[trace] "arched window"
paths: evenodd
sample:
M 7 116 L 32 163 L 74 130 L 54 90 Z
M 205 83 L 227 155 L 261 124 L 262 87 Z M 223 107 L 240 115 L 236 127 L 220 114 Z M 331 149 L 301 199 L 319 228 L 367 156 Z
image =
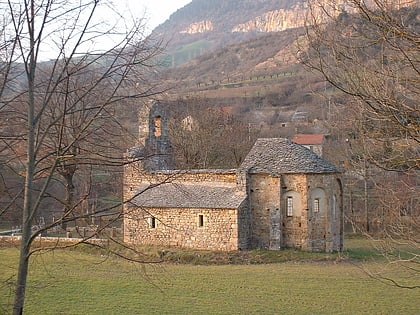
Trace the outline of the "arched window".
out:
M 312 209 L 311 209 L 313 214 L 322 214 L 322 215 L 326 213 L 326 198 L 325 191 L 321 188 L 316 188 L 312 190 L 310 194 L 311 198 Z

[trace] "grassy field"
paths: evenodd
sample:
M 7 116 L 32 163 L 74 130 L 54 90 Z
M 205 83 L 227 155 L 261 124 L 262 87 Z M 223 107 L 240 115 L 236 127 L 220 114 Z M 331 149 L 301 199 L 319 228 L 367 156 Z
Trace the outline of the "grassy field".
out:
M 419 314 L 420 290 L 401 289 L 387 285 L 369 277 L 351 260 L 330 259 L 307 262 L 296 261 L 268 264 L 224 265 L 200 265 L 167 263 L 143 266 L 112 258 L 75 251 L 66 250 L 47 253 L 33 257 L 31 264 L 25 314 Z M 0 314 L 10 314 L 12 299 L 12 288 L 18 251 L 12 248 L 2 248 L 0 252 Z M 363 246 L 354 240 L 353 255 L 360 255 Z M 366 262 L 371 271 L 383 267 L 384 263 L 377 264 Z M 391 276 L 402 279 L 403 275 L 394 270 Z

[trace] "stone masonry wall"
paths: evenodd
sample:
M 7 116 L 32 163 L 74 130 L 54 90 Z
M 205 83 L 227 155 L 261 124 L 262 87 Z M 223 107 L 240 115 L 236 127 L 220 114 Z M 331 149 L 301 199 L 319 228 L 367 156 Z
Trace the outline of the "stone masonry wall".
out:
M 308 175 L 309 198 L 311 198 L 308 202 L 309 206 L 308 213 L 308 220 L 309 224 L 308 229 L 308 237 L 309 247 L 314 251 L 325 251 L 329 252 L 334 251 L 340 251 L 342 248 L 342 233 L 343 229 L 342 225 L 343 219 L 342 189 L 339 182 L 339 177 L 332 175 Z M 325 198 L 322 199 L 320 212 L 315 213 L 313 207 L 313 191 L 321 189 L 325 192 Z
M 172 181 L 188 183 L 198 183 L 202 182 L 209 183 L 215 182 L 220 183 L 224 183 L 232 185 L 236 184 L 236 174 L 234 170 L 190 170 L 187 172 L 177 170 L 173 171 L 158 172 L 143 174 L 140 177 L 143 183 L 147 182 L 152 183 L 167 181 L 169 182 Z
M 234 170 L 195 170 L 186 172 L 177 170 L 171 171 L 166 171 L 149 173 L 145 173 L 142 168 L 141 162 L 133 162 L 127 164 L 124 168 L 124 176 L 123 191 L 124 201 L 128 200 L 134 196 L 138 187 L 143 183 L 151 184 L 152 183 L 175 182 L 184 183 L 196 183 L 201 182 L 231 185 L 236 185 L 236 174 Z
M 128 201 L 135 195 L 135 191 L 137 187 L 138 187 L 142 180 L 142 172 L 143 172 L 141 163 L 139 162 L 133 162 L 129 163 L 124 166 L 123 187 L 123 201 L 124 203 Z
M 128 202 L 124 206 L 124 241 L 131 243 L 176 246 L 201 249 L 224 250 L 238 250 L 238 209 L 194 209 L 172 208 L 140 208 L 134 207 Z M 195 170 L 186 172 L 180 171 L 168 171 L 145 173 L 140 162 L 126 164 L 124 171 L 124 183 L 123 188 L 124 200 L 128 201 L 136 195 L 138 187 L 142 184 L 148 184 L 170 182 L 189 184 L 202 183 L 209 185 L 221 186 L 225 185 L 231 187 L 236 185 L 236 172 L 231 170 Z M 242 244 L 246 243 L 247 235 L 246 228 L 242 230 Z M 202 216 L 203 226 L 199 226 L 199 216 Z M 150 226 L 153 216 L 156 227 Z M 241 207 L 241 216 L 244 217 L 245 209 Z
M 244 202 L 241 205 L 238 210 L 238 249 L 244 250 L 252 248 L 251 247 L 251 232 L 250 228 L 251 224 L 250 211 L 249 207 L 248 198 L 246 198 Z
M 251 222 L 251 248 L 267 248 L 277 247 L 278 250 L 280 246 L 280 231 L 270 231 L 272 221 L 270 217 L 279 215 L 280 203 L 280 178 L 271 177 L 269 174 L 254 174 L 250 176 L 249 193 L 249 199 Z
M 262 174 L 252 174 L 249 181 L 249 198 L 251 222 L 250 224 L 251 238 L 250 248 L 267 248 L 271 249 L 288 248 L 298 248 L 311 251 L 338 251 L 342 249 L 342 194 L 339 182 L 335 174 L 315 174 L 311 175 L 301 174 L 287 174 L 278 178 Z M 292 216 L 287 215 L 287 196 L 293 197 L 293 212 Z M 314 199 L 319 199 L 320 207 L 318 213 L 313 210 Z
M 190 248 L 227 251 L 238 249 L 238 215 L 236 209 L 183 209 L 179 208 L 157 209 L 143 209 L 128 207 L 125 218 L 125 226 L 124 241 L 129 243 L 148 244 L 167 246 L 174 246 Z M 154 217 L 154 226 L 151 226 L 151 218 Z
M 277 249 L 289 247 L 312 251 L 339 251 L 343 248 L 342 227 L 343 214 L 342 187 L 337 174 L 287 174 L 280 177 L 274 177 L 268 174 L 247 174 L 247 187 L 248 197 L 238 209 L 183 209 L 177 208 L 141 209 L 131 207 L 128 202 L 125 206 L 124 233 L 124 241 L 137 243 L 187 247 L 201 249 L 230 250 L 260 248 Z M 198 170 L 185 173 L 178 171 L 169 171 L 144 174 L 141 170 L 141 163 L 132 163 L 125 166 L 124 187 L 124 201 L 132 198 L 141 183 L 157 183 L 167 181 L 192 184 L 201 182 L 207 185 L 224 185 L 233 187 L 238 179 L 234 170 Z M 287 196 L 299 196 L 293 216 L 287 216 Z M 321 200 L 319 213 L 315 213 L 313 207 L 314 195 Z M 151 217 L 155 218 L 155 227 L 150 226 Z M 202 219 L 202 226 L 200 226 L 200 215 Z
M 290 174 L 282 176 L 281 202 L 282 226 L 282 248 L 301 248 L 306 250 L 308 249 L 306 244 L 307 234 L 307 176 L 304 174 Z M 291 216 L 287 216 L 287 197 L 289 194 L 294 198 L 293 215 Z M 292 192 L 297 193 L 293 195 L 290 193 Z M 298 197 L 299 195 L 299 200 L 294 200 Z

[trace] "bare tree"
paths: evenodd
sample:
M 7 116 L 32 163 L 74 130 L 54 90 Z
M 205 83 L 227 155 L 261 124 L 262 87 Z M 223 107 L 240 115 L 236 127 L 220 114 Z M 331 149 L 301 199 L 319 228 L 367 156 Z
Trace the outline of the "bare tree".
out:
M 16 171 L 24 177 L 21 244 L 13 314 L 23 314 L 29 259 L 34 250 L 32 244 L 35 238 L 53 227 L 89 217 L 103 215 L 105 210 L 116 209 L 116 204 L 107 209 L 97 209 L 87 214 L 78 210 L 83 201 L 89 197 L 90 178 L 89 169 L 121 166 L 123 162 L 120 148 L 123 126 L 118 122 L 119 111 L 128 110 L 120 104 L 128 104 L 132 101 L 150 97 L 160 92 L 155 80 L 161 44 L 146 36 L 143 19 L 124 24 L 119 22 L 128 22 L 114 8 L 111 1 L 90 0 L 82 1 L 55 0 L 39 1 L 33 0 L 17 1 L 9 0 L 0 4 L 4 19 L 2 49 L 2 70 L 0 96 L 1 141 L 8 154 L 14 156 L 14 163 L 8 167 L 20 166 L 24 170 Z M 54 221 L 33 229 L 42 206 L 50 198 L 62 205 L 63 210 Z M 75 176 L 78 171 L 84 172 L 87 188 L 84 194 L 75 194 Z M 106 22 L 100 19 L 99 13 L 102 8 L 108 8 Z M 113 43 L 112 47 L 105 49 L 96 47 L 102 42 Z M 62 183 L 64 194 L 57 193 L 56 183 Z M 25 159 L 19 155 L 24 151 Z M 118 217 L 121 213 L 117 212 L 113 214 Z
M 239 166 L 255 140 L 255 134 L 250 130 L 247 123 L 239 120 L 232 111 L 232 107 L 221 107 L 215 106 L 206 100 L 198 98 L 179 100 L 176 105 L 171 107 L 172 114 L 169 123 L 169 132 L 170 140 L 174 148 L 177 167 L 182 169 L 201 168 L 235 168 Z
M 375 0 L 367 1 L 347 1 L 345 6 L 339 11 L 330 9 L 337 7 L 336 2 L 320 1 L 314 0 L 310 2 L 311 13 L 308 18 L 308 27 L 307 37 L 309 41 L 309 47 L 308 54 L 303 54 L 303 60 L 308 66 L 322 74 L 327 81 L 338 89 L 360 101 L 372 118 L 376 118 L 380 127 L 391 129 L 394 136 L 414 141 L 417 145 L 419 141 L 419 117 L 417 100 L 419 95 L 418 85 L 419 69 L 418 52 L 419 54 L 418 36 L 419 26 L 416 17 L 418 13 L 418 6 L 411 7 L 416 1 L 398 1 L 399 5 L 394 1 Z
M 368 135 L 372 132 L 372 126 L 362 108 L 356 104 L 351 105 L 351 99 L 330 98 L 328 101 L 329 111 L 329 119 L 326 123 L 331 135 L 329 142 L 324 152 L 326 158 L 341 166 L 346 172 L 346 221 L 351 224 L 354 232 L 372 232 L 372 220 L 374 216 L 373 209 L 376 202 L 376 196 L 373 190 L 373 181 L 377 174 L 381 172 L 371 161 L 370 156 L 382 154 L 382 148 L 376 144 L 372 143 L 371 139 Z M 345 105 L 340 103 L 344 101 Z
M 301 51 L 301 59 L 309 68 L 317 72 L 336 89 L 350 97 L 339 115 L 346 117 L 353 116 L 351 136 L 347 137 L 346 156 L 350 161 L 348 175 L 354 178 L 359 174 L 364 181 L 364 193 L 366 220 L 366 231 L 371 232 L 370 224 L 376 221 L 378 235 L 385 245 L 379 248 L 380 252 L 394 263 L 400 263 L 402 269 L 418 276 L 419 252 L 419 236 L 420 231 L 418 206 L 419 150 L 420 113 L 418 108 L 420 56 L 419 34 L 420 26 L 418 21 L 419 9 L 416 1 L 359 0 L 351 0 L 343 2 L 310 0 L 306 39 L 309 48 Z M 368 202 L 369 198 L 377 198 L 374 204 Z M 405 254 L 397 254 L 402 247 Z M 358 115 L 349 115 L 353 111 Z

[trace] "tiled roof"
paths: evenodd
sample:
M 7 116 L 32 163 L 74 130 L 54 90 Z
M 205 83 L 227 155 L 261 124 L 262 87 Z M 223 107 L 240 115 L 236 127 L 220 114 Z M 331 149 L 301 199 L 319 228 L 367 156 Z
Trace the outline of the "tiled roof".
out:
M 317 145 L 322 144 L 324 139 L 324 135 L 322 134 L 296 134 L 293 139 L 292 141 L 299 144 L 306 145 L 310 145 L 312 144 Z
M 173 208 L 195 208 L 218 209 L 237 209 L 246 197 L 245 194 L 237 191 L 235 184 L 227 185 L 220 184 L 216 185 L 200 183 L 191 184 L 177 183 L 165 183 L 157 186 L 142 185 L 137 192 L 139 195 L 133 199 L 132 203 L 140 207 Z
M 275 175 L 299 173 L 310 174 L 335 173 L 340 172 L 335 166 L 320 157 L 315 153 L 301 145 L 295 143 L 287 139 L 275 138 L 267 138 L 265 139 L 258 139 L 240 167 L 241 172 L 247 170 L 251 173 L 269 173 Z

